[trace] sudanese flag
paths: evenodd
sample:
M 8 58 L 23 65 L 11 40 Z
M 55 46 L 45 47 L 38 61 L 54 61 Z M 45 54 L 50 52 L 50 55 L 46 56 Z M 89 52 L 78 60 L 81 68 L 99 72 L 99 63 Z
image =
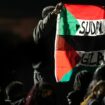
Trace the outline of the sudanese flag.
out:
M 55 73 L 56 81 L 59 82 L 65 82 L 70 81 L 74 73 L 78 72 L 78 71 L 86 69 L 87 70 L 93 71 L 98 67 L 105 65 L 105 10 L 104 6 L 92 5 L 66 4 L 64 4 L 64 7 L 62 11 L 58 16 L 57 21 L 56 35 L 55 46 Z

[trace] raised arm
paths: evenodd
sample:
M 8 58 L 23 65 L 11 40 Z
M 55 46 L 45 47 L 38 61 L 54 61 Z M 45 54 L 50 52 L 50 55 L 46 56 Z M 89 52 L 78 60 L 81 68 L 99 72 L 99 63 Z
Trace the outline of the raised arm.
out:
M 56 26 L 56 21 L 57 15 L 61 10 L 63 6 L 63 4 L 62 3 L 58 3 L 55 7 L 52 12 L 48 13 L 48 14 L 44 19 L 39 21 L 38 24 L 34 29 L 33 34 L 34 42 L 37 43 L 38 43 L 41 38 L 46 37 L 50 34 L 48 34 L 53 28 L 54 27 Z

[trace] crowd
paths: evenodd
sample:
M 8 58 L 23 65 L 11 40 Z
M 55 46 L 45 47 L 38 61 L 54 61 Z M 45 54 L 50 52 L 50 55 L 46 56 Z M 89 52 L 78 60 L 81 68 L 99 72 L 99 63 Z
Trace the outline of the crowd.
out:
M 41 81 L 40 83 L 35 84 L 29 92 L 26 92 L 24 89 L 24 85 L 22 82 L 18 81 L 14 81 L 7 85 L 8 86 L 4 89 L 0 88 L 0 105 L 63 105 L 62 103 L 62 99 L 60 102 L 59 99 L 61 96 L 62 95 L 57 93 L 58 89 L 57 85 L 56 85 L 46 82 Z M 76 74 L 74 82 L 73 89 L 68 92 L 63 98 L 65 98 L 66 104 L 64 105 L 105 105 L 105 66 L 104 66 L 100 68 L 95 70 L 93 74 L 91 73 L 86 70 L 81 71 Z

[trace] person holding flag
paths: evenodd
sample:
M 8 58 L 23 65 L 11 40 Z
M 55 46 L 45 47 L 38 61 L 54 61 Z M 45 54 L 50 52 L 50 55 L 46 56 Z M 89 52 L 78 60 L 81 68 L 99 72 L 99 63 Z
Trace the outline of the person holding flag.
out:
M 63 5 L 61 1 L 60 3 L 59 3 L 55 6 L 48 6 L 43 9 L 42 14 L 42 20 L 39 21 L 37 25 L 34 29 L 33 34 L 34 41 L 37 46 L 38 50 L 38 56 L 37 54 L 38 60 L 39 61 L 35 64 L 33 64 L 34 72 L 34 83 L 36 84 L 40 82 L 41 81 L 49 82 L 50 83 L 55 84 L 56 82 L 54 74 L 54 48 L 55 40 L 56 28 L 56 24 L 57 14 L 61 12 Z

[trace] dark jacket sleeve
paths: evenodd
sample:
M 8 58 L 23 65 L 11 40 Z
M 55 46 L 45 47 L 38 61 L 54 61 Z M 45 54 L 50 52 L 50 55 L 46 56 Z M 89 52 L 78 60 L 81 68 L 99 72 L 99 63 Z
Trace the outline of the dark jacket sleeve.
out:
M 51 28 L 56 26 L 56 20 L 57 16 L 55 15 L 51 15 L 51 13 L 49 13 L 48 16 L 47 16 L 42 20 L 39 21 L 38 24 L 34 29 L 33 34 L 34 42 L 37 44 L 41 38 L 46 37 L 50 34 L 48 33 L 53 29 Z

